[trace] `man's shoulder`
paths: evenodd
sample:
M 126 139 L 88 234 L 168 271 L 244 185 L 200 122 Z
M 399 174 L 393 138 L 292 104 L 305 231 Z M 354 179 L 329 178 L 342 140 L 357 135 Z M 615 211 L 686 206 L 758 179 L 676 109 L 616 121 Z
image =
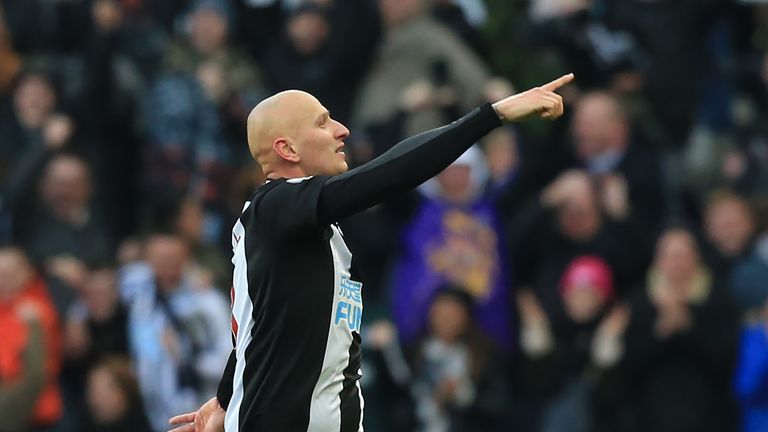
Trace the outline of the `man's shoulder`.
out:
M 270 180 L 257 188 L 251 198 L 251 206 L 258 205 L 263 199 L 267 198 L 271 201 L 278 201 L 278 203 L 287 205 L 292 203 L 282 201 L 289 199 L 298 199 L 304 197 L 308 198 L 318 194 L 306 192 L 313 190 L 318 193 L 328 176 L 305 176 L 307 177 L 289 178 L 282 178 Z
M 246 228 L 256 222 L 260 225 L 270 227 L 263 233 L 269 236 L 274 236 L 298 229 L 302 231 L 306 228 L 317 225 L 316 214 L 323 187 L 328 177 L 324 176 L 306 176 L 308 177 L 272 179 L 257 188 L 244 207 L 240 220 Z

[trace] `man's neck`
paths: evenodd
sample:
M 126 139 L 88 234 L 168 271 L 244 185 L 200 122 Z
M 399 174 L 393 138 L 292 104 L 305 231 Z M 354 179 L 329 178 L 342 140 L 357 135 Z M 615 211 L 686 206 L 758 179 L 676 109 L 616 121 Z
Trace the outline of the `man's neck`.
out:
M 269 172 L 266 176 L 266 180 L 275 180 L 283 178 L 289 179 L 292 178 L 298 178 L 307 177 L 310 175 L 303 171 L 300 167 L 289 167 L 291 168 L 286 168 Z

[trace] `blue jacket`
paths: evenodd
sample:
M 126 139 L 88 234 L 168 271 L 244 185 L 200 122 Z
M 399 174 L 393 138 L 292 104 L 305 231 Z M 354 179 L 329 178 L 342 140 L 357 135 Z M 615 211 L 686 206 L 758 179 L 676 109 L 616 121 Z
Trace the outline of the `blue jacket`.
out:
M 734 381 L 734 389 L 740 404 L 742 415 L 742 432 L 763 432 L 768 431 L 768 323 L 761 322 L 743 328 L 741 336 L 739 358 Z

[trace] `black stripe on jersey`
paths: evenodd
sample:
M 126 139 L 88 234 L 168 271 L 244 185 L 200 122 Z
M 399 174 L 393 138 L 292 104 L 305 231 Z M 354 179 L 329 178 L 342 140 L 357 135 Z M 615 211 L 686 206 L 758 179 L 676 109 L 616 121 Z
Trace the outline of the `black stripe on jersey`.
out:
M 305 256 L 312 256 L 317 266 L 296 262 L 273 263 L 272 269 L 277 268 L 284 287 L 292 290 L 269 290 L 268 269 L 254 265 L 252 258 L 264 253 L 265 249 L 286 246 L 266 243 L 263 233 L 270 227 L 258 227 L 259 218 L 253 216 L 259 203 L 255 201 L 241 217 L 245 230 L 245 253 L 247 261 L 248 281 L 264 281 L 265 287 L 248 286 L 248 292 L 253 304 L 251 342 L 246 349 L 244 357 L 246 361 L 243 374 L 244 397 L 240 410 L 239 432 L 282 431 L 306 431 L 309 425 L 312 395 L 322 369 L 331 319 L 330 313 L 334 297 L 334 267 L 329 241 L 331 228 L 325 228 L 325 238 L 306 238 L 302 241 L 294 238 L 289 247 L 304 251 Z M 274 338 L 279 328 L 283 338 Z M 264 359 L 273 360 L 268 363 Z
M 349 361 L 348 365 L 343 372 L 344 377 L 342 390 L 339 395 L 341 402 L 341 432 L 357 432 L 359 429 L 361 414 L 360 392 L 357 383 L 361 376 L 359 373 L 361 365 L 361 351 L 360 347 L 361 337 L 357 332 L 352 332 L 353 337 L 353 341 L 349 349 Z

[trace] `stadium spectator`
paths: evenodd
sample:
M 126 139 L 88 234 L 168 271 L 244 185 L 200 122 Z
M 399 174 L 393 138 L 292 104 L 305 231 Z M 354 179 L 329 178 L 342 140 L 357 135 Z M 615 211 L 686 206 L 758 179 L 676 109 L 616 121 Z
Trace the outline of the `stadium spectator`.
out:
M 144 413 L 137 382 L 127 360 L 120 357 L 108 357 L 97 364 L 89 371 L 86 394 L 89 410 L 88 422 L 82 430 L 86 432 L 153 432 Z
M 627 307 L 618 306 L 609 311 L 614 294 L 611 270 L 603 259 L 592 256 L 582 256 L 573 260 L 565 270 L 560 283 L 561 305 L 555 313 L 564 316 L 560 319 L 550 320 L 533 293 L 529 291 L 520 291 L 517 296 L 521 323 L 521 353 L 524 358 L 515 374 L 520 376 L 523 384 L 523 392 L 540 410 L 540 416 L 534 429 L 538 431 L 594 431 L 606 412 L 596 412 L 604 376 L 613 373 L 623 351 L 623 333 L 629 318 Z
M 358 94 L 358 105 L 355 109 L 356 122 L 364 128 L 389 123 L 399 112 L 403 92 L 415 83 L 424 88 L 439 90 L 440 100 L 433 101 L 435 105 L 422 107 L 418 110 L 407 114 L 402 132 L 405 137 L 443 124 L 454 118 L 445 118 L 442 107 L 458 106 L 463 113 L 483 100 L 484 83 L 489 77 L 486 68 L 473 52 L 455 35 L 429 17 L 422 0 L 379 0 L 384 27 L 384 35 L 368 75 Z
M 227 0 L 196 0 L 193 4 L 187 20 L 188 31 L 180 41 L 172 43 L 168 51 L 166 68 L 172 72 L 182 72 L 196 77 L 202 85 L 206 96 L 218 106 L 224 108 L 224 118 L 231 113 L 232 107 L 227 105 L 243 103 L 243 99 L 250 98 L 249 103 L 255 102 L 253 92 L 261 92 L 262 78 L 261 73 L 257 66 L 234 45 L 234 41 L 229 39 L 230 33 L 232 11 Z M 245 119 L 247 108 L 243 108 L 243 112 L 237 113 L 239 117 L 233 120 L 239 123 Z
M 483 148 L 488 164 L 491 186 L 494 190 L 500 190 L 515 180 L 519 172 L 520 155 L 519 152 L 518 137 L 514 129 L 510 128 L 500 128 L 489 134 L 483 141 Z
M 654 149 L 641 139 L 638 133 L 633 130 L 629 117 L 619 100 L 609 92 L 595 91 L 584 94 L 576 104 L 571 125 L 571 133 L 577 161 L 598 183 L 609 189 L 613 187 L 626 188 L 631 206 L 629 210 L 634 218 L 644 225 L 641 229 L 647 232 L 653 232 L 658 229 L 664 210 L 663 180 L 661 170 L 660 161 Z
M 66 399 L 70 404 L 66 407 L 74 412 L 67 413 L 78 421 L 85 404 L 84 396 L 88 371 L 100 361 L 109 356 L 127 356 L 129 352 L 127 328 L 127 313 L 124 306 L 120 303 L 119 293 L 117 289 L 115 270 L 109 267 L 101 267 L 89 271 L 78 299 L 71 307 L 64 323 L 63 344 L 65 362 L 62 374 Z
M 707 238 L 712 250 L 711 265 L 719 277 L 730 278 L 733 266 L 743 259 L 751 250 L 756 235 L 757 221 L 748 201 L 744 198 L 732 193 L 715 191 L 711 196 L 706 206 L 704 214 L 704 227 Z
M 421 186 L 420 193 L 403 199 L 396 210 L 400 212 L 401 228 L 399 251 L 393 270 L 392 301 L 392 315 L 402 342 L 411 344 L 424 330 L 428 322 L 426 317 L 431 300 L 443 284 L 450 283 L 465 288 L 476 306 L 476 320 L 479 327 L 498 344 L 507 348 L 512 346 L 511 315 L 508 307 L 509 301 L 510 277 L 494 199 L 486 190 L 489 174 L 485 157 L 480 148 L 472 147 L 455 162 L 435 178 Z
M 140 388 L 149 419 L 155 430 L 163 430 L 172 414 L 198 407 L 217 387 L 219 378 L 231 349 L 231 340 L 220 335 L 230 333 L 230 314 L 227 300 L 212 287 L 200 285 L 195 273 L 190 267 L 188 245 L 178 236 L 157 234 L 147 240 L 145 261 L 127 265 L 121 272 L 119 286 L 128 310 L 128 332 L 130 351 L 135 363 Z
M 191 258 L 195 265 L 206 282 L 201 284 L 216 287 L 228 296 L 232 281 L 231 263 L 221 251 L 220 246 L 205 243 L 206 234 L 205 230 L 211 226 L 205 223 L 204 207 L 200 201 L 190 197 L 185 197 L 180 200 L 174 223 L 174 231 L 187 242 L 190 248 Z
M 66 139 L 49 140 L 52 131 L 46 132 L 47 126 L 54 115 L 57 104 L 57 95 L 51 80 L 46 74 L 32 71 L 21 74 L 17 79 L 13 92 L 12 102 L 3 108 L 2 116 L 0 116 L 0 147 L 3 163 L 0 169 L 0 178 L 7 183 L 13 170 L 24 158 L 20 156 L 32 153 L 48 145 L 55 148 L 59 145 L 65 143 Z M 58 139 L 60 134 L 55 134 Z
M 147 168 L 150 174 L 146 190 L 152 204 L 161 199 L 156 192 L 169 190 L 177 193 L 188 194 L 204 202 L 207 223 L 213 226 L 213 236 L 205 239 L 206 243 L 219 243 L 229 224 L 226 220 L 232 217 L 226 211 L 226 188 L 238 166 L 247 160 L 247 151 L 242 145 L 245 140 L 244 124 L 248 108 L 263 97 L 261 72 L 252 61 L 235 47 L 229 39 L 231 12 L 226 1 L 202 0 L 194 2 L 186 22 L 189 30 L 179 41 L 172 43 L 167 52 L 166 72 L 156 80 L 145 105 L 145 117 L 152 119 L 148 129 L 149 161 Z
M 642 231 L 638 232 L 626 209 L 629 204 L 626 188 L 602 192 L 602 198 L 587 172 L 572 170 L 563 173 L 548 186 L 537 199 L 527 205 L 515 223 L 511 249 L 514 256 L 517 286 L 531 288 L 549 314 L 559 306 L 558 278 L 572 260 L 581 255 L 595 255 L 607 261 L 614 272 L 615 284 L 619 298 L 629 294 L 633 283 L 637 283 L 642 276 L 644 264 L 650 260 L 641 240 Z
M 734 388 L 741 410 L 741 426 L 739 430 L 743 432 L 755 432 L 765 430 L 768 426 L 768 395 L 766 391 L 768 387 L 768 306 L 767 297 L 763 291 L 762 296 L 762 304 L 756 301 L 754 305 L 761 305 L 753 309 L 741 331 L 738 361 L 734 381 Z
M 605 22 L 612 27 L 628 31 L 647 54 L 647 62 L 641 71 L 643 95 L 650 103 L 651 111 L 646 115 L 655 117 L 663 128 L 662 143 L 679 148 L 684 147 L 697 113 L 697 109 L 705 80 L 712 77 L 712 69 L 710 59 L 712 51 L 704 41 L 726 11 L 730 2 L 723 0 L 710 0 L 664 1 L 651 3 L 628 0 L 617 0 L 604 3 Z
M 768 234 L 764 230 L 761 235 L 757 237 L 750 251 L 733 266 L 731 273 L 731 295 L 739 309 L 743 311 L 748 311 L 763 304 L 765 299 L 768 294 L 768 287 L 764 282 L 768 276 Z
M 364 428 L 373 432 L 383 432 L 395 430 L 415 430 L 416 424 L 413 396 L 411 392 L 412 372 L 408 361 L 398 340 L 397 331 L 393 323 L 386 319 L 380 319 L 369 324 L 363 336 L 363 368 L 367 373 L 361 383 L 362 390 L 366 395 L 366 410 L 364 420 Z
M 490 59 L 490 54 L 488 45 L 483 36 L 480 27 L 488 16 L 484 2 L 476 0 L 431 0 L 431 14 L 434 19 L 447 27 L 464 41 L 464 43 L 474 51 L 484 61 Z
M 415 347 L 413 355 L 413 374 L 412 391 L 415 401 L 416 417 L 420 425 L 419 430 L 432 431 L 445 430 L 468 431 L 496 431 L 505 430 L 504 423 L 508 392 L 503 366 L 503 359 L 490 342 L 478 332 L 475 326 L 473 300 L 465 288 L 448 285 L 436 293 L 429 308 L 429 324 L 424 339 Z
M 39 183 L 39 194 L 31 194 L 31 205 L 23 212 L 17 208 L 16 227 L 18 241 L 25 249 L 33 261 L 43 269 L 49 283 L 50 294 L 59 314 L 65 316 L 83 283 L 89 265 L 101 264 L 111 256 L 113 249 L 110 232 L 99 210 L 95 207 L 92 199 L 93 187 L 89 168 L 84 160 L 74 155 L 60 154 L 48 160 Z M 34 177 L 24 181 L 35 183 L 38 179 Z M 28 175 L 35 174 L 31 170 Z
M 634 414 L 635 430 L 672 431 L 733 431 L 735 426 L 734 405 L 729 391 L 737 342 L 737 321 L 722 283 L 700 258 L 699 248 L 692 234 L 681 228 L 672 228 L 665 231 L 658 240 L 655 260 L 648 274 L 647 284 L 631 304 L 631 318 L 626 334 L 624 364 L 626 368 L 628 401 Z
M 361 50 L 373 50 L 372 42 L 377 34 L 375 25 L 364 27 L 360 24 L 368 23 L 371 13 L 365 10 L 364 2 L 354 1 L 339 1 L 331 7 L 308 3 L 291 12 L 277 42 L 268 46 L 265 62 L 265 73 L 270 90 L 274 92 L 290 89 L 304 90 L 316 95 L 341 123 L 346 123 L 350 119 L 354 95 L 368 63 Z M 361 21 L 354 27 L 355 35 L 349 35 L 351 22 Z M 358 15 L 343 9 L 352 8 Z M 342 17 L 350 18 L 345 23 Z M 350 62 L 350 57 L 357 59 Z
M 53 157 L 47 164 L 40 185 L 40 201 L 34 214 L 26 216 L 30 221 L 20 228 L 19 239 L 34 260 L 55 267 L 54 261 L 58 258 L 67 256 L 86 264 L 100 263 L 111 254 L 112 249 L 109 232 L 97 209 L 92 204 L 93 187 L 89 168 L 85 161 L 77 156 L 64 154 Z
M 62 402 L 58 382 L 61 365 L 60 330 L 57 314 L 48 296 L 44 281 L 37 275 L 21 250 L 11 247 L 2 247 L 0 251 L 0 328 L 2 332 L 0 339 L 0 431 L 19 432 L 54 426 L 62 416 Z
M 585 76 L 584 80 L 579 80 L 578 87 L 585 90 L 601 88 L 611 88 L 623 92 L 636 90 L 640 82 L 637 72 L 644 66 L 646 54 L 643 47 L 639 45 L 631 33 L 607 24 L 604 15 L 599 12 L 601 4 L 585 0 L 533 0 L 528 10 L 530 21 L 529 37 L 535 48 L 556 53 L 561 61 L 578 76 Z

